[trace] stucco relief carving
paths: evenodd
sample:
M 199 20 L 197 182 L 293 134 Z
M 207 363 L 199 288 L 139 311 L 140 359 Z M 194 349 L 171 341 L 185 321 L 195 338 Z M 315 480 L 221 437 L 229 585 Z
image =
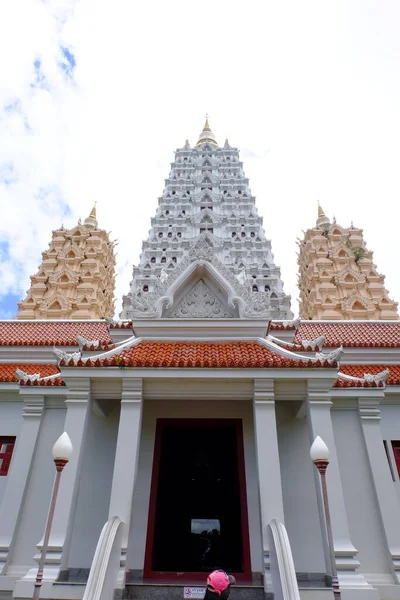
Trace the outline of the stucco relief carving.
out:
M 158 318 L 162 317 L 163 303 L 161 299 L 165 299 L 167 309 L 173 306 L 174 285 L 191 264 L 195 262 L 201 264 L 207 263 L 214 267 L 214 272 L 218 273 L 219 279 L 230 299 L 229 304 L 233 307 L 237 304 L 240 317 L 249 318 L 271 318 L 271 305 L 270 292 L 253 292 L 247 286 L 240 283 L 235 275 L 218 258 L 215 253 L 215 247 L 211 246 L 208 236 L 200 236 L 183 260 L 176 267 L 164 281 L 159 280 L 154 292 L 144 292 L 140 289 L 129 297 L 131 308 L 128 315 L 132 318 Z M 283 298 L 284 294 L 278 293 L 277 299 Z
M 210 290 L 203 280 L 200 280 L 189 292 L 182 300 L 170 315 L 171 318 L 227 318 L 231 317 L 222 304 Z

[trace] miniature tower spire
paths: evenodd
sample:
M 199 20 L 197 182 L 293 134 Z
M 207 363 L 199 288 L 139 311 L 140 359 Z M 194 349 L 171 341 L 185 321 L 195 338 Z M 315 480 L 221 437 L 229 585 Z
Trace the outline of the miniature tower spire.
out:
M 211 130 L 208 120 L 208 115 L 207 113 L 205 124 L 197 142 L 196 147 L 198 147 L 202 145 L 203 144 L 208 143 L 215 147 L 218 147 L 218 143 L 216 141 L 215 136 Z
M 354 227 L 344 228 L 338 225 L 335 220 L 331 223 L 318 202 L 318 217 L 316 227 L 307 230 L 299 244 L 300 248 L 298 262 L 299 267 L 300 317 L 304 319 L 330 319 L 334 320 L 351 319 L 398 319 L 397 304 L 390 299 L 384 285 L 384 276 L 378 273 L 376 266 L 373 262 L 373 253 L 368 250 L 365 243 L 362 230 Z
M 96 215 L 96 212 L 97 202 L 95 201 L 94 205 L 89 215 L 90 216 L 86 218 L 84 222 L 85 226 L 90 228 L 91 227 L 96 228 L 98 227 L 98 223 Z
M 52 232 L 52 239 L 47 250 L 42 253 L 42 262 L 36 274 L 31 277 L 31 286 L 25 299 L 18 303 L 17 319 L 97 319 L 113 315 L 114 280 L 115 260 L 113 245 L 110 241 L 108 233 L 98 227 L 95 204 L 86 220 L 69 230 L 61 228 Z
M 322 227 L 326 225 L 328 226 L 330 225 L 330 221 L 328 217 L 325 214 L 319 202 L 320 201 L 317 201 L 318 205 L 318 216 L 316 224 L 317 224 L 317 227 Z

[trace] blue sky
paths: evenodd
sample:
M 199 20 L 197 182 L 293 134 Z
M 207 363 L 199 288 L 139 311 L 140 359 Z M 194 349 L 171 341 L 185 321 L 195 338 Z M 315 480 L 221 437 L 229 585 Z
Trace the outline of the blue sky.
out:
M 122 295 L 129 289 L 133 263 L 137 261 L 176 149 L 187 139 L 194 145 L 207 112 L 216 138 L 241 148 L 245 169 L 285 284 L 285 291 L 292 295 L 293 310 L 297 311 L 296 238 L 315 223 L 317 200 L 339 224 L 361 226 L 379 271 L 385 274 L 390 297 L 400 301 L 400 288 L 395 241 L 398 235 L 400 184 L 398 169 L 400 162 L 400 5 L 397 0 L 341 0 L 331 3 L 312 0 L 280 2 L 251 0 L 244 5 L 221 0 L 217 3 L 207 0 L 188 11 L 184 0 L 135 4 L 127 0 L 43 0 L 39 2 L 24 1 L 0 3 L 0 53 L 4 56 L 0 94 L 0 251 L 0 317 L 10 316 L 10 308 L 25 292 L 51 238 L 51 231 L 63 224 L 71 228 L 81 217 L 85 219 L 97 199 L 99 222 L 118 239 L 116 306 L 120 311 Z

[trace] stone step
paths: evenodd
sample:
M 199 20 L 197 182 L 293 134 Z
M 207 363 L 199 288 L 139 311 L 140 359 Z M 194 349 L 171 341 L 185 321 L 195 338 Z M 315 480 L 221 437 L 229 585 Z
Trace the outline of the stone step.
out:
M 196 586 L 192 586 L 171 584 L 155 584 L 129 583 L 124 589 L 121 600 L 182 600 L 185 598 L 184 593 L 185 588 Z M 265 595 L 263 587 L 259 586 L 246 586 L 237 585 L 232 587 L 231 596 L 233 600 L 273 600 L 273 594 L 269 594 Z

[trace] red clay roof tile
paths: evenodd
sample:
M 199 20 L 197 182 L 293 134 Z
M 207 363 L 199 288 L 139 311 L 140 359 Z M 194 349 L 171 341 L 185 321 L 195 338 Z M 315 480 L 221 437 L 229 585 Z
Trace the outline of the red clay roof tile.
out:
M 15 321 L 0 321 L 0 346 L 77 346 L 78 344 L 76 339 L 77 335 L 81 335 L 90 340 L 99 340 L 103 343 L 112 344 L 112 341 L 109 335 L 107 326 L 105 322 L 76 321 L 72 322 L 54 321 L 42 322 L 44 321 L 28 322 L 13 320 Z
M 0 382 L 17 382 L 18 380 L 15 373 L 17 368 L 29 374 L 34 374 L 39 373 L 42 377 L 46 377 L 60 372 L 56 364 L 18 364 L 12 363 L 6 364 L 0 363 Z
M 321 335 L 325 335 L 326 339 L 324 347 L 336 347 L 342 345 L 345 347 L 400 347 L 400 321 L 395 321 L 392 323 L 381 323 L 377 322 L 365 323 L 322 323 L 304 322 L 300 324 L 295 337 L 294 343 L 300 343 L 302 339 L 313 339 Z
M 327 361 L 314 363 L 310 361 L 304 362 L 285 358 L 264 347 L 256 342 L 165 342 L 143 341 L 141 343 L 116 355 L 102 359 L 90 359 L 85 362 L 79 360 L 76 366 L 106 366 L 164 368 L 174 367 L 215 368 L 284 368 L 296 367 L 301 368 L 328 367 L 326 368 L 337 367 L 337 363 L 330 365 Z M 62 360 L 59 366 L 74 366 L 72 360 L 67 364 Z

